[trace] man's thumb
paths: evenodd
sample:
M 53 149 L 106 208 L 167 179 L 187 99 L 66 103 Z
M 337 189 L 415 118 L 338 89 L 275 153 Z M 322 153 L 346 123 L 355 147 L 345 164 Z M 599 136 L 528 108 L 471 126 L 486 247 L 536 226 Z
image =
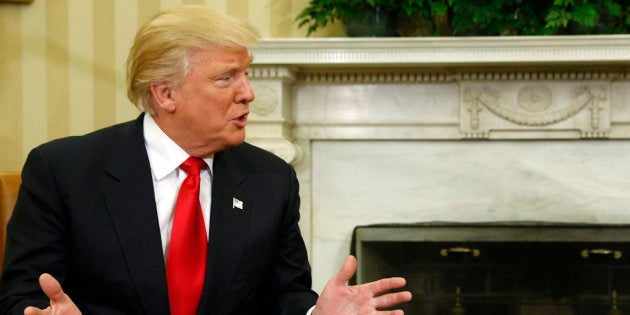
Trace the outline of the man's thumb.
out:
M 336 285 L 342 286 L 346 284 L 354 274 L 356 272 L 357 264 L 356 258 L 350 254 L 345 261 L 338 274 L 334 277 L 334 281 Z
M 49 298 L 51 301 L 51 305 L 57 303 L 62 302 L 65 297 L 65 295 L 62 289 L 60 284 L 54 277 L 47 273 L 43 273 L 39 278 L 39 282 L 41 287 L 44 292 Z

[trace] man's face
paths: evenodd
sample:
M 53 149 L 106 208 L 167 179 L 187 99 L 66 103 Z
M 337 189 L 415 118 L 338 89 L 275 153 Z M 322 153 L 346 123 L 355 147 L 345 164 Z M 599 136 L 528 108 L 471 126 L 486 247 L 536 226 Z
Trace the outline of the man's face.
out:
M 252 60 L 246 48 L 236 50 L 217 49 L 192 53 L 189 59 L 189 70 L 187 74 L 171 91 L 171 98 L 174 104 L 174 112 L 176 141 L 188 152 L 197 156 L 204 156 L 242 143 L 245 138 L 245 126 L 247 122 L 248 105 L 255 97 L 248 80 L 249 66 Z

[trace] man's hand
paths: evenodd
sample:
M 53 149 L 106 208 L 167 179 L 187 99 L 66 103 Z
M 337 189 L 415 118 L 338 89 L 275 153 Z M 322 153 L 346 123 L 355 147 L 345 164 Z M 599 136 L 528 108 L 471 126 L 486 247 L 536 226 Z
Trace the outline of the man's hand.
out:
M 370 315 L 374 314 L 393 315 L 401 315 L 405 313 L 401 310 L 387 311 L 380 311 L 381 309 L 392 307 L 396 305 L 410 301 L 412 297 L 411 293 L 407 291 L 401 292 L 387 293 L 388 291 L 402 287 L 406 284 L 405 278 L 387 278 L 364 284 L 353 286 L 347 286 L 346 283 L 355 273 L 357 266 L 356 257 L 348 256 L 339 273 L 332 278 L 326 285 L 313 311 L 312 315 L 328 315 L 353 314 Z
M 50 306 L 42 310 L 32 306 L 28 307 L 24 310 L 24 315 L 81 315 L 81 313 L 76 305 L 72 301 L 69 296 L 64 293 L 58 281 L 49 274 L 45 273 L 40 276 L 39 281 L 41 287 L 43 291 L 50 299 Z

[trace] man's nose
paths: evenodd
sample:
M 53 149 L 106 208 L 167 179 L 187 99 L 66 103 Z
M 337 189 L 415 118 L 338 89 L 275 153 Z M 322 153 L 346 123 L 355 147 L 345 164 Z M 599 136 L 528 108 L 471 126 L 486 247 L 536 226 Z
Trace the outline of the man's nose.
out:
M 255 94 L 247 77 L 246 77 L 242 80 L 240 88 L 240 90 L 237 97 L 238 97 L 237 102 L 240 103 L 249 103 L 253 101 L 255 97 Z

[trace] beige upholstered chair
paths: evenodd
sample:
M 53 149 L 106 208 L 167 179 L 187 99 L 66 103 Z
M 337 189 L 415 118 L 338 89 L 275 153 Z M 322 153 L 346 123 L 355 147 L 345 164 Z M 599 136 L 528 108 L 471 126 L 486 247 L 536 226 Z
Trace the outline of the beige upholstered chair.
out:
M 6 234 L 6 225 L 11 215 L 16 201 L 19 188 L 21 181 L 20 172 L 4 172 L 0 171 L 0 269 L 2 266 L 2 261 L 4 257 Z

